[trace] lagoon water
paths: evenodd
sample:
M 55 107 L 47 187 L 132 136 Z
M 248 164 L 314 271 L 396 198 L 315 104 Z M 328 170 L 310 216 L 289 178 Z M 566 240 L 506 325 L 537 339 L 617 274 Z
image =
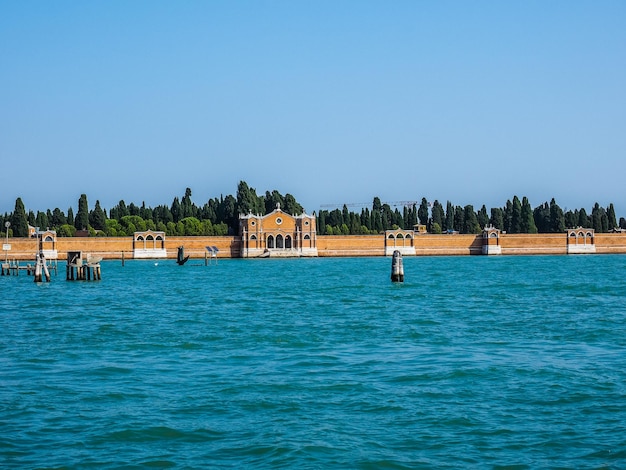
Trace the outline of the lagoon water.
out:
M 626 468 L 626 255 L 404 258 L 405 283 L 390 283 L 391 258 L 223 260 L 212 266 L 193 260 L 181 267 L 171 260 L 103 262 L 101 282 L 66 282 L 64 263 L 50 283 L 36 284 L 28 276 L 0 277 L 0 465 L 4 468 L 348 468 L 378 469 L 425 468 Z

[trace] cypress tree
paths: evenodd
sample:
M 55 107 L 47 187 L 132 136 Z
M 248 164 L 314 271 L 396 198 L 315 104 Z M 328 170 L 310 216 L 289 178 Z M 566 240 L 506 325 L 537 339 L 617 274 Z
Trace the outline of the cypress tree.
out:
M 578 214 L 578 225 L 584 228 L 589 228 L 590 226 L 589 216 L 584 208 L 581 208 Z
M 104 230 L 106 223 L 106 216 L 100 205 L 99 200 L 97 200 L 94 209 L 90 212 L 89 217 L 89 224 L 96 230 Z
M 504 231 L 508 233 L 513 233 L 511 232 L 512 222 L 512 218 L 513 206 L 510 200 L 507 200 L 505 207 L 503 211 L 504 227 Z
M 28 229 L 28 223 L 25 208 L 21 198 L 18 197 L 16 200 L 15 207 L 13 214 L 11 218 L 11 229 L 14 237 L 28 237 L 29 234 Z
M 35 222 L 35 226 L 38 227 L 43 230 L 49 228 L 50 224 L 49 225 L 49 220 L 46 213 L 44 212 L 38 211 L 36 215 Z
M 326 232 L 326 215 L 328 211 L 322 209 L 317 217 L 317 228 L 318 234 L 325 234 Z
M 438 225 L 441 230 L 444 226 L 444 222 L 445 216 L 444 212 L 443 207 L 439 201 L 435 200 L 432 205 L 431 211 L 432 225 L 438 224 Z
M 87 197 L 85 194 L 81 194 L 78 203 L 78 211 L 75 218 L 74 225 L 77 230 L 86 230 L 89 225 L 89 214 Z
M 74 226 L 74 213 L 72 207 L 69 207 L 67 213 L 67 224 L 71 226 Z
M 175 197 L 172 203 L 170 210 L 171 213 L 173 218 L 173 221 L 176 225 L 182 218 L 182 210 L 180 202 L 178 198 L 179 197 Z
M 613 203 L 610 203 L 609 207 L 607 208 L 608 226 L 608 231 L 611 231 L 618 227 L 616 216 L 614 208 Z
M 53 227 L 59 227 L 65 224 L 67 224 L 67 220 L 65 216 L 62 211 L 58 208 L 55 208 L 52 213 L 51 223 Z
M 565 226 L 563 210 L 559 207 L 554 198 L 551 199 L 550 206 L 550 233 L 560 233 L 565 231 Z
M 534 218 L 535 223 L 539 233 L 548 233 L 551 231 L 550 224 L 550 211 L 547 201 L 541 205 L 536 207 L 533 212 Z
M 382 221 L 383 231 L 391 229 L 394 222 L 394 215 L 391 208 L 388 204 L 383 204 L 381 212 L 381 217 Z
M 522 213 L 521 215 L 522 207 L 519 198 L 516 196 L 514 196 L 512 204 L 511 219 L 511 224 L 508 232 L 516 234 L 521 233 L 521 225 Z
M 486 206 L 483 204 L 477 215 L 477 219 L 479 227 L 482 229 L 488 226 L 489 224 L 489 217 L 487 211 Z
M 527 233 L 534 234 L 538 232 L 534 219 L 533 212 L 530 204 L 528 198 L 524 196 L 522 200 L 521 210 L 521 214 L 520 229 L 521 233 Z
M 472 205 L 466 205 L 463 211 L 464 216 L 462 233 L 476 234 L 481 232 L 481 228 L 478 224 L 477 216 L 474 210 Z
M 446 231 L 454 230 L 455 210 L 455 209 L 451 201 L 447 201 L 446 210 L 446 214 L 444 222 L 443 230 Z
M 453 230 L 454 230 L 460 233 L 463 232 L 465 221 L 464 209 L 460 206 L 456 206 L 454 210 L 454 219 Z
M 190 188 L 186 188 L 185 194 L 181 202 L 181 220 L 188 217 L 193 217 L 195 216 L 194 212 L 194 208 L 191 199 L 192 192 Z
M 573 211 L 569 210 L 564 214 L 565 224 L 566 228 L 574 228 L 577 226 L 578 218 L 579 220 L 578 210 Z
M 490 224 L 494 227 L 500 230 L 504 230 L 504 221 L 503 212 L 502 208 L 497 207 L 491 209 L 491 213 Z
M 371 223 L 371 215 L 368 208 L 364 208 L 363 210 L 362 208 L 361 219 L 361 225 L 367 228 L 368 232 L 372 230 Z
M 423 225 L 426 225 L 428 221 L 429 213 L 428 203 L 427 198 L 423 197 L 420 204 L 418 211 L 418 215 L 419 223 Z

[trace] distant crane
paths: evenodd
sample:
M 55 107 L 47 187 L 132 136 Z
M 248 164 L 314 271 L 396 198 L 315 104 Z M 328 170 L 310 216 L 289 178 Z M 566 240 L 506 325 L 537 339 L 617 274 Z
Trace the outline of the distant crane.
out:
M 371 207 L 373 202 L 373 201 L 363 203 L 356 203 L 334 204 L 324 204 L 320 205 L 320 208 L 341 208 L 345 205 L 347 207 Z M 392 207 L 409 207 L 415 205 L 419 206 L 420 202 L 418 201 L 395 201 L 389 202 L 385 201 L 381 201 L 382 205 L 386 204 Z

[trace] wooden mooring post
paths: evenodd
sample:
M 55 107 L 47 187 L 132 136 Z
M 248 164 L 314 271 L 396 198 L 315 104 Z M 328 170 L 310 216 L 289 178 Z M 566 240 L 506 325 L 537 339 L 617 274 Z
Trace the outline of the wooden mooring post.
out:
M 395 250 L 393 253 L 391 273 L 391 282 L 404 282 L 404 273 L 402 255 L 399 250 Z

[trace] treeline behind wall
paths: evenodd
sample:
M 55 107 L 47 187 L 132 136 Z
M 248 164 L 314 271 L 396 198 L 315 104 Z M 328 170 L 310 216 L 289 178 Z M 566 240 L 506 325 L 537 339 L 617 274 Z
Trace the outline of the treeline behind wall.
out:
M 58 208 L 41 211 L 26 210 L 21 198 L 17 198 L 14 211 L 0 216 L 0 226 L 4 231 L 6 222 L 10 223 L 9 236 L 28 237 L 28 226 L 57 230 L 57 236 L 128 236 L 137 231 L 153 230 L 165 232 L 168 236 L 220 236 L 238 234 L 239 214 L 268 214 L 279 205 L 282 210 L 293 215 L 303 214 L 304 210 L 292 194 L 283 195 L 276 190 L 260 195 L 245 182 L 240 181 L 236 194 L 211 198 L 200 207 L 191 200 L 192 192 L 188 187 L 181 198 L 175 197 L 170 205 L 160 205 L 153 208 L 144 205 L 127 204 L 122 200 L 107 212 L 97 200 L 90 210 L 87 195 L 83 194 L 79 198 L 76 214 L 71 206 L 65 213 Z M 617 224 L 613 203 L 605 208 L 596 203 L 588 214 L 585 209 L 563 211 L 553 199 L 533 208 L 525 196 L 521 200 L 516 196 L 502 207 L 487 209 L 484 204 L 477 212 L 472 205 L 459 206 L 447 201 L 445 208 L 438 200 L 431 203 L 422 197 L 421 204 L 394 208 L 374 197 L 371 208 L 362 208 L 360 212 L 349 211 L 347 205 L 333 210 L 321 210 L 317 215 L 317 232 L 323 235 L 376 234 L 389 229 L 412 229 L 419 224 L 425 226 L 429 233 L 480 233 L 483 227 L 491 225 L 508 233 L 559 233 L 566 229 L 580 226 L 595 229 L 597 233 L 609 232 L 619 228 L 626 229 L 626 220 L 622 217 Z

